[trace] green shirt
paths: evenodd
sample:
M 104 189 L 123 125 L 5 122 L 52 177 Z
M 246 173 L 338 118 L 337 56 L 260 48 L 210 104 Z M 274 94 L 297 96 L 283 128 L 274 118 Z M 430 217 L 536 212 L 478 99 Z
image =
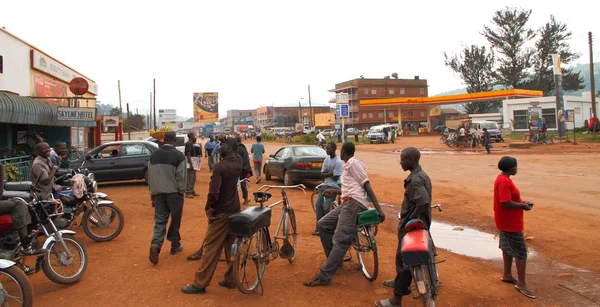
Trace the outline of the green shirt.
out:
M 263 158 L 264 148 L 264 144 L 259 142 L 252 144 L 251 150 L 254 162 L 255 161 L 261 161 L 262 163 Z

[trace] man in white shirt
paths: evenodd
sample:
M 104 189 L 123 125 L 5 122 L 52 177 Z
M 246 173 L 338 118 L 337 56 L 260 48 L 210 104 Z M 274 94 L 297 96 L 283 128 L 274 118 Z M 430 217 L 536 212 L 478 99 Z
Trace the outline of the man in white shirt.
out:
M 325 138 L 320 130 L 317 135 L 318 144 L 320 147 L 324 146 L 325 142 Z

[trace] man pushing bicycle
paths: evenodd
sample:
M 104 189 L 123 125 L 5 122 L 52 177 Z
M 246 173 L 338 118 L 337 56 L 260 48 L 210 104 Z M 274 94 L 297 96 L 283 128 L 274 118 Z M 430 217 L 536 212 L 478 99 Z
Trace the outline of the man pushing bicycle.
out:
M 370 184 L 364 164 L 358 160 L 354 158 L 355 146 L 352 142 L 347 142 L 342 146 L 340 155 L 345 164 L 342 171 L 341 180 L 342 187 L 341 191 L 337 190 L 328 190 L 325 192 L 329 194 L 342 192 L 342 204 L 319 220 L 317 226 L 322 244 L 327 258 L 326 262 L 320 269 L 319 273 L 311 279 L 303 283 L 306 286 L 312 287 L 330 284 L 337 270 L 342 263 L 344 257 L 348 251 L 353 240 L 357 233 L 357 217 L 359 213 L 369 208 L 369 203 L 367 200 L 367 194 L 373 203 L 378 213 L 381 222 L 385 221 L 385 215 L 381 208 L 374 192 Z

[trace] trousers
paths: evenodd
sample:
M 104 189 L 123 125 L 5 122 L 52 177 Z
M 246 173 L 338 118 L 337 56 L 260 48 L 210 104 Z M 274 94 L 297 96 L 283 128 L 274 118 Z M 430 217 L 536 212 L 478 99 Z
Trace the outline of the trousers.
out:
M 161 248 L 165 238 L 171 242 L 171 249 L 176 248 L 180 246 L 180 241 L 181 237 L 179 231 L 181 223 L 183 204 L 183 195 L 176 193 L 171 193 L 167 194 L 159 194 L 151 196 L 155 206 L 155 218 L 154 216 L 155 223 L 153 231 L 153 237 L 150 244 Z M 167 223 L 170 215 L 171 217 L 171 221 L 167 232 Z
M 235 287 L 236 283 L 233 274 L 233 269 L 230 255 L 231 247 L 235 238 L 228 234 L 228 219 L 231 214 L 219 214 L 213 219 L 209 219 L 208 226 L 205 236 L 203 246 L 203 252 L 200 265 L 195 274 L 194 286 L 197 288 L 204 288 L 209 285 L 215 272 L 221 252 L 224 249 L 227 262 L 227 268 L 225 274 L 225 281 L 227 285 Z

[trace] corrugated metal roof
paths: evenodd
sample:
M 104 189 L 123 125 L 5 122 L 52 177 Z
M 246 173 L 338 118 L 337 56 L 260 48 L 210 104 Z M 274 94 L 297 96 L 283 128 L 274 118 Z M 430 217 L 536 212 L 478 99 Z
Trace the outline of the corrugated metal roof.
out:
M 30 124 L 48 126 L 61 126 L 84 127 L 96 127 L 96 121 L 58 121 L 58 106 L 56 105 L 28 97 L 24 97 L 6 92 L 0 92 L 0 122 L 18 124 Z

